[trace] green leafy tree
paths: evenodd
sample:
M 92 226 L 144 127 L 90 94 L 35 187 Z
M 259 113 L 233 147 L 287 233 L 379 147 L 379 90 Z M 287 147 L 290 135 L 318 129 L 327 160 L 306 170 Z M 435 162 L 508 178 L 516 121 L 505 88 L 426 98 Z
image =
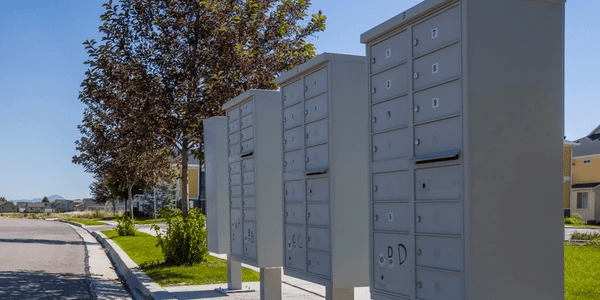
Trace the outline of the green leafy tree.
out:
M 0 202 L 7 202 L 7 199 L 4 197 L 0 197 Z
M 50 202 L 48 198 L 49 197 L 44 196 L 42 200 L 42 202 L 46 203 Z
M 104 5 L 107 11 L 100 17 L 104 22 L 100 29 L 103 36 L 101 45 L 93 40 L 84 42 L 89 54 L 87 77 L 83 84 L 84 102 L 92 102 L 98 109 L 95 115 L 117 121 L 105 125 L 115 126 L 118 122 L 121 129 L 143 136 L 145 142 L 152 140 L 171 152 L 172 156 L 179 158 L 172 162 L 181 166 L 179 175 L 182 181 L 182 208 L 184 218 L 188 212 L 188 157 L 192 151 L 199 148 L 203 139 L 202 119 L 223 114 L 221 105 L 248 89 L 277 89 L 275 77 L 317 55 L 315 47 L 308 39 L 324 29 L 326 17 L 320 12 L 308 16 L 307 12 L 311 4 L 311 0 L 210 0 L 206 1 L 190 0 L 121 0 L 117 6 L 111 1 Z

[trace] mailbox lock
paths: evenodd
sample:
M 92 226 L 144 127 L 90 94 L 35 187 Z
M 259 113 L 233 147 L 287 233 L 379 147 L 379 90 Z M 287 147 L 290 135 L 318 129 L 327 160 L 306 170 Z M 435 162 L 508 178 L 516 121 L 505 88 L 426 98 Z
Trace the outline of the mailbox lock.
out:
M 307 242 L 310 242 L 310 236 L 307 237 Z
M 420 140 L 419 139 L 415 139 L 414 142 L 415 145 L 418 146 L 420 145 Z
M 306 157 L 306 162 L 309 162 L 309 157 Z
M 305 110 L 305 115 L 308 115 L 308 110 Z
M 372 94 L 375 94 L 376 93 L 376 89 L 374 86 L 372 89 Z
M 387 117 L 391 117 L 391 111 L 387 111 Z
M 417 288 L 420 288 L 418 289 L 422 288 L 422 283 L 423 282 L 419 281 L 417 283 Z
M 284 161 L 283 165 L 286 166 L 287 166 L 287 161 Z
M 374 186 L 373 187 L 373 191 L 376 192 L 377 192 L 378 188 L 376 185 Z
M 288 212 L 285 212 L 284 216 L 285 215 L 286 218 L 288 216 Z
M 312 188 L 310 189 L 309 190 L 309 194 L 313 194 L 313 192 Z
M 242 201 L 242 205 L 245 206 L 245 201 Z
M 373 148 L 373 152 L 377 152 L 377 148 L 375 145 Z
M 307 213 L 307 218 L 310 218 L 310 213 Z
M 284 94 L 283 98 L 284 102 L 286 100 L 286 96 Z
M 242 217 L 245 218 L 245 213 L 242 213 Z
M 414 111 L 415 113 L 419 112 L 420 108 L 418 105 L 415 105 L 414 107 Z
M 230 206 L 234 206 L 232 204 L 232 201 L 230 201 Z
M 285 195 L 289 194 L 288 193 L 287 189 L 286 191 L 285 189 Z
M 309 134 L 307 132 L 306 134 L 306 139 L 310 138 L 309 137 Z
M 229 180 L 229 183 L 233 182 L 232 181 L 231 177 Z
M 286 122 L 286 118 L 283 118 L 283 122 L 285 123 Z
M 310 265 L 311 263 L 311 261 L 309 259 L 307 262 L 307 265 Z
M 243 138 L 243 134 L 240 134 L 241 138 L 242 140 Z
M 244 182 L 244 177 L 243 178 L 242 176 L 241 181 Z
M 372 123 L 376 123 L 377 120 L 376 117 L 373 117 L 372 119 Z
M 419 42 L 418 39 L 414 39 L 413 41 L 413 45 L 416 46 L 417 46 Z
M 421 216 L 416 216 L 416 222 L 419 223 L 421 222 Z
M 419 73 L 417 72 L 416 72 L 413 74 L 413 78 L 416 79 L 420 78 L 419 77 Z
M 308 91 L 308 86 L 305 86 L 305 91 Z
M 375 215 L 373 219 L 375 222 L 378 221 L 378 215 Z
M 374 56 L 371 61 L 373 65 L 374 64 L 376 63 L 376 59 Z
M 283 144 L 285 144 L 283 145 L 287 144 L 287 140 L 284 140 Z
M 422 253 L 421 249 L 417 249 L 417 251 L 416 252 L 419 257 L 420 255 L 421 257 Z

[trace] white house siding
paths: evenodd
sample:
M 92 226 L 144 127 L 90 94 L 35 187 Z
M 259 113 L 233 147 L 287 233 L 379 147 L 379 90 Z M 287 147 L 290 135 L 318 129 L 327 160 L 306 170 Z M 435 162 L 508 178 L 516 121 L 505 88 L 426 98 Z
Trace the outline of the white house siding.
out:
M 595 206 L 596 202 L 595 199 L 600 199 L 600 197 L 596 198 L 596 192 L 592 189 L 573 189 L 572 193 L 571 214 L 576 213 L 582 216 L 583 221 L 585 222 L 589 220 L 597 220 L 595 214 Z M 588 192 L 588 205 L 587 209 L 577 209 L 577 192 Z

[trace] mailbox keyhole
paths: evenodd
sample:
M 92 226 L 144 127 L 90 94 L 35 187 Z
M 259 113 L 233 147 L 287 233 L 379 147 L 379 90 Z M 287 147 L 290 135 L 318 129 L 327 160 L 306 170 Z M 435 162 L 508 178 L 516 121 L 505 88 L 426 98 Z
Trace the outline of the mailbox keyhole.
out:
M 424 189 L 426 188 L 426 184 L 424 182 L 422 185 L 423 190 Z

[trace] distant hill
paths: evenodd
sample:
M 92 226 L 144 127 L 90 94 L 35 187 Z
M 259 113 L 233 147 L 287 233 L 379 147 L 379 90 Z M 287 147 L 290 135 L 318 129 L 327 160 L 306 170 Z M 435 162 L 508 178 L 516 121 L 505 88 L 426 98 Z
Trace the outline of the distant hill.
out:
M 32 199 L 14 200 L 9 200 L 15 203 L 20 202 L 40 202 L 44 199 L 42 198 L 35 198 L 37 199 Z M 62 200 L 66 199 L 59 195 L 51 195 L 53 196 L 48 196 L 48 198 L 50 202 L 54 202 L 56 200 Z

